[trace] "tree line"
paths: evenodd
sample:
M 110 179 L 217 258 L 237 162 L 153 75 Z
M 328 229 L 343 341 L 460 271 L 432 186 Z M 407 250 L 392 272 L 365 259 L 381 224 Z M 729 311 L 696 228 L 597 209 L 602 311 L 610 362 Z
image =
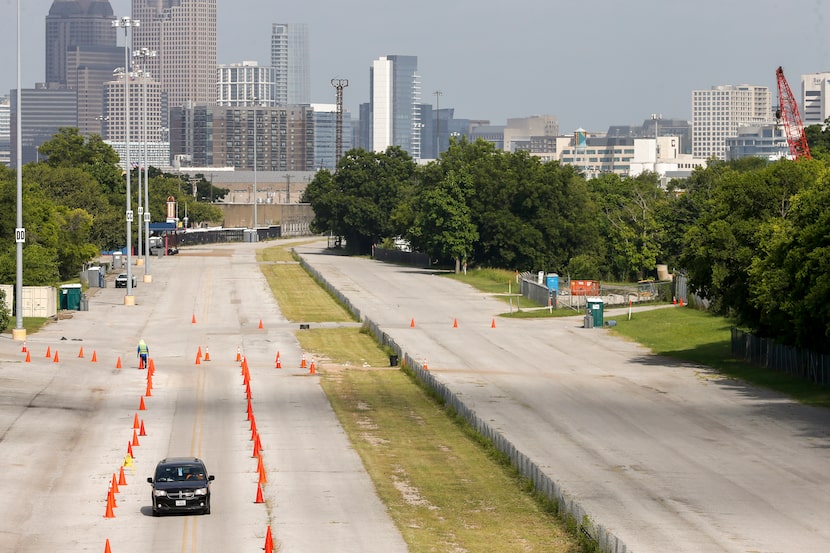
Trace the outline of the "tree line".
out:
M 83 265 L 105 251 L 120 250 L 126 246 L 126 176 L 119 166 L 119 155 L 96 134 L 85 139 L 76 128 L 63 128 L 38 149 L 44 161 L 24 165 L 22 177 L 23 224 L 26 231 L 26 243 L 23 249 L 24 285 L 50 285 L 76 278 Z M 222 198 L 229 190 L 214 188 L 203 178 L 193 182 L 178 175 L 166 174 L 150 167 L 149 208 L 153 223 L 166 220 L 166 200 L 169 195 L 188 203 L 188 217 L 194 221 L 222 221 L 222 211 L 201 199 L 210 197 Z M 16 277 L 16 246 L 15 239 L 17 186 L 15 170 L 0 166 L 0 282 L 13 283 Z M 132 208 L 137 213 L 137 194 L 138 170 L 133 168 L 131 179 Z M 132 227 L 134 245 L 142 225 L 138 225 L 136 215 Z M 197 197 L 193 198 L 194 185 Z
M 657 263 L 666 263 L 671 270 L 686 272 L 691 289 L 710 301 L 711 309 L 765 336 L 819 351 L 828 351 L 830 330 L 830 194 L 827 183 L 830 135 L 811 131 L 815 146 L 814 160 L 798 162 L 752 158 L 729 162 L 713 160 L 684 180 L 674 180 L 664 187 L 654 172 L 628 178 L 609 173 L 588 180 L 576 167 L 556 162 L 543 162 L 525 152 L 505 152 L 484 141 L 453 140 L 439 159 L 419 167 L 407 153 L 394 146 L 381 153 L 357 149 L 344 153 L 336 172 L 320 171 L 306 189 L 303 200 L 311 204 L 315 214 L 312 231 L 343 236 L 351 252 L 365 255 L 374 244 L 391 245 L 401 238 L 439 263 L 457 268 L 461 265 L 553 272 L 573 278 L 630 281 L 656 276 Z

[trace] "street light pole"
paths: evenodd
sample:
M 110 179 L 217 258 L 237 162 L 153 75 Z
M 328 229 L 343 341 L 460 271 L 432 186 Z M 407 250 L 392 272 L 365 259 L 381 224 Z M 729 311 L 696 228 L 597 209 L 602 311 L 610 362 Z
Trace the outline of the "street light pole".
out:
M 258 227 L 257 212 L 257 106 L 258 102 L 257 98 L 254 98 L 253 133 L 254 142 L 253 161 L 253 203 L 254 201 L 253 210 L 253 228 L 255 232 Z
M 146 69 L 147 62 L 145 58 L 157 56 L 157 51 L 146 48 L 142 48 L 133 55 L 144 60 L 142 75 L 142 88 L 143 106 L 142 111 L 143 115 L 142 134 L 142 150 L 144 177 L 144 211 L 143 215 L 144 229 L 144 249 L 143 251 L 145 272 L 143 282 L 152 282 L 152 277 L 149 267 L 149 248 L 149 225 L 151 218 L 149 208 L 149 168 L 147 136 L 148 130 L 148 95 L 147 80 L 150 76 Z M 141 227 L 142 221 L 139 219 L 139 238 L 142 234 Z M 141 176 L 141 163 L 139 169 L 139 179 Z M 139 199 L 141 193 L 139 189 Z
M 22 306 L 23 268 L 23 261 L 22 256 L 25 239 L 25 229 L 22 222 L 22 139 L 21 134 L 22 126 L 21 122 L 22 118 L 21 90 L 22 86 L 21 59 L 21 15 L 20 0 L 17 0 L 17 58 L 16 123 L 16 225 L 15 233 L 16 249 L 16 281 L 14 310 L 16 315 L 16 323 L 13 332 L 13 340 L 26 341 L 26 330 L 23 326 Z
M 132 293 L 132 257 L 131 253 L 132 247 L 132 225 L 133 213 L 131 207 L 131 181 L 130 146 L 130 106 L 129 83 L 130 68 L 129 59 L 129 27 L 139 27 L 140 21 L 124 16 L 112 22 L 113 27 L 124 27 L 125 42 L 124 46 L 125 52 L 124 88 L 125 102 L 125 145 L 126 155 L 125 159 L 126 171 L 126 244 L 127 276 L 126 291 L 124 299 L 124 305 L 135 305 L 135 299 Z

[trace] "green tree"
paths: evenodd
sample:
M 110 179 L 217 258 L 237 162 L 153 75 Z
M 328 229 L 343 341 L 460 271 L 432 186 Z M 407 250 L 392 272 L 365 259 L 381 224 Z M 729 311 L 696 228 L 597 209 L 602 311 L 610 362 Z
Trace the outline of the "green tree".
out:
M 659 257 L 663 255 L 663 243 L 665 235 L 661 217 L 668 199 L 667 192 L 660 187 L 657 177 L 654 173 L 645 173 L 634 178 L 623 178 L 614 174 L 603 175 L 589 182 L 594 198 L 602 214 L 602 233 L 608 248 L 606 269 L 610 274 L 623 279 L 635 278 L 640 279 L 655 269 Z
M 761 168 L 741 172 L 727 168 L 713 184 L 712 189 L 703 191 L 709 196 L 700 203 L 702 207 L 698 220 L 687 230 L 684 240 L 685 249 L 680 262 L 688 271 L 692 288 L 711 300 L 715 311 L 734 316 L 738 321 L 753 327 L 758 326 L 760 315 L 755 304 L 750 301 L 748 272 L 759 249 L 761 236 L 759 231 L 765 223 L 774 218 L 785 220 L 789 215 L 793 196 L 808 184 L 816 180 L 821 166 L 818 162 L 794 162 L 782 160 Z
M 469 176 L 451 171 L 438 186 L 428 189 L 421 198 L 420 209 L 415 217 L 414 225 L 409 233 L 418 249 L 434 258 L 454 260 L 456 273 L 460 271 L 461 260 L 466 261 L 472 251 L 473 245 L 478 238 L 478 233 L 472 221 L 470 210 L 466 203 L 463 188 L 469 188 Z
M 748 271 L 750 301 L 758 312 L 757 330 L 762 335 L 774 337 L 780 341 L 825 353 L 830 352 L 830 190 L 825 169 L 824 176 L 793 196 L 790 208 L 786 217 L 772 217 L 763 224 L 759 232 L 759 247 Z
M 384 238 L 402 234 L 401 229 L 395 226 L 390 215 L 399 205 L 401 189 L 415 177 L 415 163 L 408 154 L 398 147 L 391 147 L 381 154 L 360 149 L 349 150 L 342 158 L 336 174 L 321 170 L 308 186 L 302 200 L 310 203 L 316 216 L 310 227 L 316 232 L 330 232 L 346 237 L 348 250 L 358 253 L 368 253 L 372 245 Z

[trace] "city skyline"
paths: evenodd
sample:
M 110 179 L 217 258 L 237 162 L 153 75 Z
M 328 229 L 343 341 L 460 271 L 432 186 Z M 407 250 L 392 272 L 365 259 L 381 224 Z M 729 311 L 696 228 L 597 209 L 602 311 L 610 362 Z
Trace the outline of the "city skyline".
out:
M 435 90 L 442 90 L 441 107 L 455 107 L 456 117 L 487 119 L 498 126 L 510 118 L 552 114 L 558 118 L 562 134 L 579 127 L 601 132 L 610 125 L 638 123 L 654 112 L 666 117 L 691 119 L 691 91 L 722 85 L 751 84 L 775 89 L 775 68 L 782 64 L 792 87 L 799 88 L 801 74 L 830 70 L 830 42 L 823 27 L 830 21 L 830 5 L 816 0 L 741 0 L 731 3 L 702 0 L 692 9 L 654 0 L 642 0 L 634 6 L 603 0 L 583 5 L 549 5 L 525 0 L 484 10 L 470 0 L 447 4 L 426 0 L 403 17 L 391 5 L 359 0 L 346 4 L 325 1 L 276 7 L 266 0 L 218 1 L 218 63 L 238 63 L 248 59 L 270 64 L 271 23 L 292 22 L 308 24 L 312 73 L 311 102 L 331 103 L 335 92 L 329 83 L 333 76 L 350 79 L 343 103 L 356 118 L 359 104 L 369 101 L 369 69 L 374 59 L 387 55 L 417 55 L 424 103 L 433 103 Z M 23 88 L 44 81 L 44 21 L 53 0 L 27 0 L 22 6 L 24 67 Z M 0 20 L 0 47 L 9 54 L 0 59 L 0 96 L 16 87 L 16 0 L 0 0 L 5 17 Z M 130 15 L 130 0 L 109 0 L 116 16 Z

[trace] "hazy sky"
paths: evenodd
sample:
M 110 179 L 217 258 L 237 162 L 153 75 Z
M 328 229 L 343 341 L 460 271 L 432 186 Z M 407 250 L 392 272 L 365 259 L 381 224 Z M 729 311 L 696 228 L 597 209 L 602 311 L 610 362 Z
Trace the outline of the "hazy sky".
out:
M 639 124 L 655 112 L 666 118 L 691 118 L 691 91 L 721 84 L 751 84 L 775 87 L 775 69 L 781 64 L 796 96 L 800 97 L 800 74 L 830 70 L 830 3 L 826 0 L 604 0 L 582 1 L 542 0 L 423 0 L 407 3 L 390 0 L 296 0 L 218 0 L 218 61 L 223 64 L 251 60 L 269 64 L 271 22 L 309 24 L 313 102 L 334 103 L 335 92 L 329 83 L 334 76 L 351 81 L 344 94 L 345 106 L 356 116 L 359 103 L 368 101 L 369 68 L 373 59 L 388 54 L 417 55 L 423 102 L 435 104 L 434 90 L 441 90 L 440 107 L 454 107 L 456 118 L 488 119 L 494 124 L 504 124 L 507 118 L 543 114 L 557 115 L 563 134 L 579 127 L 601 132 L 610 125 Z M 53 0 L 22 0 L 23 88 L 44 80 L 44 20 Z M 0 95 L 16 87 L 16 0 L 0 0 Z M 110 0 L 116 15 L 129 15 L 130 0 Z

